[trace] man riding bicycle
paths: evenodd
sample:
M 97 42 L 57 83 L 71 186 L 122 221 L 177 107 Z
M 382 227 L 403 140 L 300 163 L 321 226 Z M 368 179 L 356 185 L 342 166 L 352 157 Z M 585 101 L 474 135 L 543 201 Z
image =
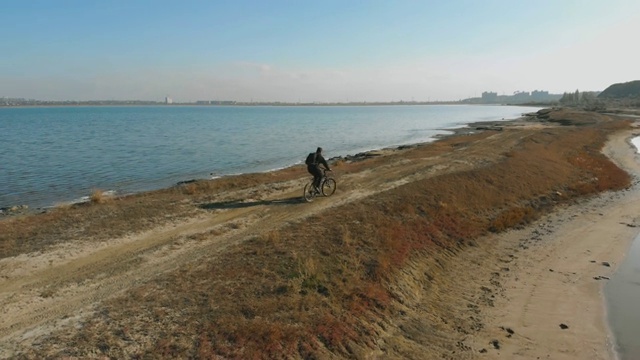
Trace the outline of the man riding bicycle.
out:
M 313 184 L 317 192 L 319 192 L 320 182 L 322 180 L 323 174 L 322 170 L 319 165 L 322 164 L 327 171 L 331 171 L 330 167 L 322 155 L 323 148 L 318 147 L 315 153 L 309 153 L 305 162 L 306 163 L 308 172 L 314 176 L 314 180 Z

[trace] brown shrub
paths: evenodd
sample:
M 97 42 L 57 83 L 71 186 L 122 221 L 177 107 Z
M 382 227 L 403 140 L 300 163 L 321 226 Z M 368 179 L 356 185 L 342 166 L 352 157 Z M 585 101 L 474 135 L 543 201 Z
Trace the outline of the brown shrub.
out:
M 92 203 L 101 204 L 106 202 L 107 200 L 107 196 L 103 191 L 99 189 L 94 189 L 96 190 L 93 190 L 90 196 L 90 200 Z
M 527 224 L 536 218 L 537 214 L 536 210 L 530 207 L 516 207 L 514 208 L 510 208 L 500 213 L 491 223 L 489 230 L 494 232 L 498 232 L 523 225 Z

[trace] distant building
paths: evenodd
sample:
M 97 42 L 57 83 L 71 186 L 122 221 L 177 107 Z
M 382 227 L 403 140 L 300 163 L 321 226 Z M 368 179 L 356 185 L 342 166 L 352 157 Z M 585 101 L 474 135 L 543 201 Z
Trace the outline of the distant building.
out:
M 497 101 L 498 94 L 495 92 L 483 92 L 482 95 L 482 101 L 486 103 L 493 102 Z
M 529 92 L 525 92 L 515 91 L 511 98 L 513 102 L 514 101 L 520 102 L 522 101 L 526 101 L 530 100 L 530 94 Z
M 165 97 L 165 104 L 172 104 L 173 102 L 172 98 L 168 97 Z
M 195 102 L 198 105 L 235 105 L 236 103 L 236 101 L 223 100 L 200 100 Z
M 523 104 L 536 102 L 541 103 L 558 101 L 563 96 L 558 94 L 551 94 L 547 91 L 539 90 L 534 90 L 533 92 L 521 91 L 516 91 L 511 95 L 499 95 L 495 92 L 487 91 L 483 92 L 481 97 L 468 98 L 460 101 L 461 103 L 474 104 Z
M 532 101 L 533 100 L 545 100 L 549 98 L 549 92 L 547 91 L 542 91 L 534 90 L 531 94 Z

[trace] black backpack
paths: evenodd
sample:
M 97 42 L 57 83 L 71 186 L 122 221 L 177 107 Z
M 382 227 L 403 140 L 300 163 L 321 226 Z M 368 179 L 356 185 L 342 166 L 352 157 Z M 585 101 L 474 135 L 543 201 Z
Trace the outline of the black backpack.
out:
M 316 163 L 316 154 L 312 152 L 311 154 L 310 152 L 305 161 L 306 166 L 307 165 L 315 165 Z

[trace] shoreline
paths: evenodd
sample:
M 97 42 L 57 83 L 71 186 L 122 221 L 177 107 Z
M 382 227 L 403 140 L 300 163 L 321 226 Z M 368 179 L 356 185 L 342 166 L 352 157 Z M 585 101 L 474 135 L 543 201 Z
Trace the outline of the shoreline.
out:
M 640 345 L 637 341 L 638 325 L 640 324 L 638 321 L 639 308 L 636 300 L 640 294 L 640 288 L 637 287 L 640 283 L 640 275 L 637 270 L 640 259 L 640 236 L 636 236 L 626 253 L 625 257 L 616 268 L 610 280 L 605 284 L 604 288 L 607 317 L 607 321 L 610 326 L 611 337 L 616 340 L 613 346 L 617 356 L 616 360 L 624 358 L 627 359 L 636 359 L 640 357 Z
M 633 184 L 629 189 L 616 192 L 603 193 L 554 212 L 522 230 L 514 230 L 504 235 L 503 241 L 525 247 L 526 259 L 519 259 L 510 264 L 510 274 L 504 283 L 505 297 L 489 310 L 488 330 L 484 336 L 500 339 L 500 354 L 516 359 L 620 359 L 622 355 L 617 352 L 617 342 L 609 317 L 604 285 L 625 259 L 628 250 L 640 232 L 640 218 L 633 216 L 640 211 L 640 191 L 638 155 L 630 140 L 635 136 L 634 129 L 612 137 L 602 151 L 633 176 Z M 515 334 L 505 338 L 499 329 L 510 328 Z
M 628 156 L 624 158 L 624 162 L 617 164 L 632 174 L 634 179 L 633 188 L 636 193 L 640 192 L 640 139 L 640 135 L 632 129 L 625 141 L 632 150 Z M 616 331 L 610 315 L 610 303 L 614 294 L 609 292 L 606 289 L 607 284 L 602 284 L 600 289 L 602 300 L 604 316 L 606 323 L 608 336 L 612 339 L 611 350 L 614 360 L 620 360 L 629 356 L 640 356 L 640 353 L 626 354 L 618 352 L 619 347 L 624 344 L 622 339 L 617 339 L 615 335 Z M 634 236 L 629 239 L 628 243 L 624 248 L 624 252 L 620 255 L 621 257 L 612 268 L 612 279 L 618 274 L 621 266 L 625 263 L 634 260 L 629 258 L 631 248 L 640 242 L 640 230 L 638 230 Z M 610 148 L 608 156 L 614 157 L 615 151 Z M 633 118 L 638 119 L 639 115 L 628 115 Z M 636 129 L 640 124 L 636 123 Z M 640 200 L 640 195 L 637 199 Z
M 603 152 L 610 158 L 614 160 L 619 166 L 632 175 L 633 181 L 632 188 L 635 193 L 640 193 L 640 157 L 638 145 L 638 140 L 639 136 L 635 130 L 629 130 L 627 135 L 619 135 L 616 139 L 618 143 L 609 141 Z M 604 282 L 599 289 L 602 306 L 603 315 L 608 339 L 611 339 L 610 348 L 610 352 L 613 360 L 619 360 L 623 358 L 624 354 L 618 352 L 618 346 L 620 343 L 620 339 L 616 339 L 614 327 L 610 317 L 608 304 L 609 300 L 605 289 L 606 285 Z M 621 246 L 622 253 L 618 254 L 618 260 L 612 268 L 611 275 L 615 275 L 619 271 L 620 265 L 627 261 L 629 250 L 640 235 L 640 229 L 633 236 L 629 238 L 627 243 Z M 630 151 L 624 158 L 619 158 L 618 154 L 623 146 L 622 141 L 629 146 Z M 636 119 L 637 115 L 628 115 Z M 637 199 L 640 200 L 640 195 Z
M 487 121 L 476 121 L 463 124 L 458 127 L 451 128 L 433 129 L 436 131 L 445 133 L 436 134 L 423 141 L 412 143 L 382 147 L 358 152 L 354 154 L 336 155 L 326 160 L 330 162 L 340 161 L 355 162 L 399 151 L 426 145 L 450 137 L 473 134 L 482 131 L 501 131 L 503 126 L 510 126 L 510 124 L 524 122 L 537 113 L 524 113 L 519 118 Z M 285 165 L 263 171 L 217 175 L 211 172 L 209 178 L 193 178 L 181 180 L 171 185 L 150 188 L 145 190 L 131 191 L 120 193 L 114 189 L 99 189 L 107 196 L 118 198 L 165 190 L 197 181 L 227 178 L 246 175 L 272 173 L 304 165 L 300 159 L 300 163 Z M 25 203 L 10 204 L 6 206 L 0 207 L 0 219 L 12 216 L 43 213 L 61 206 L 71 206 L 91 202 L 92 192 L 72 199 L 55 200 L 47 205 L 33 207 Z

